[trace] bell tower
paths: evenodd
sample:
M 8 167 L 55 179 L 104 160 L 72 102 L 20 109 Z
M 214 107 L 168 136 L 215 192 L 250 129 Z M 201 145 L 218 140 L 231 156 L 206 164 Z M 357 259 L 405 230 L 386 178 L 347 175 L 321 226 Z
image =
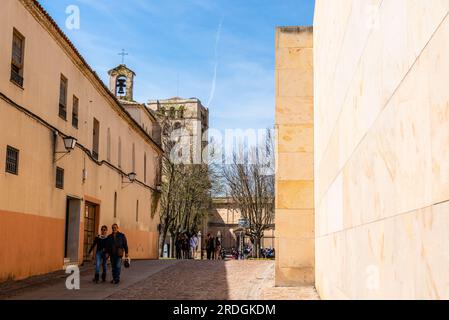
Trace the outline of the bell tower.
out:
M 131 69 L 127 68 L 125 64 L 121 64 L 115 68 L 108 71 L 109 77 L 109 88 L 114 95 L 119 99 L 129 101 L 133 101 L 133 88 L 135 73 Z

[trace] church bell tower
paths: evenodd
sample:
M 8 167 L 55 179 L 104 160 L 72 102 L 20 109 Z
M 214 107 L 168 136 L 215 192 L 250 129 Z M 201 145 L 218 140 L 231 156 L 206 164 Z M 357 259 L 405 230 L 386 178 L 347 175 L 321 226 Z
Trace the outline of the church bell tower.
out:
M 117 67 L 108 71 L 109 77 L 109 88 L 114 95 L 119 99 L 129 101 L 133 101 L 133 87 L 135 74 L 132 70 L 128 68 L 123 63 Z

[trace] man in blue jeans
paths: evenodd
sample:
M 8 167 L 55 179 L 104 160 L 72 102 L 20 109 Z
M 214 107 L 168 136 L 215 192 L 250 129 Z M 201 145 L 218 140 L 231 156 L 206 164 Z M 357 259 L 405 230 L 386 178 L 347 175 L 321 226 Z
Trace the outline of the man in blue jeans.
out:
M 110 257 L 111 261 L 112 273 L 113 279 L 110 283 L 117 284 L 120 282 L 120 278 L 121 266 L 123 255 L 128 259 L 128 248 L 126 236 L 122 233 L 118 231 L 119 229 L 117 224 L 112 224 L 112 233 L 108 236 L 107 241 L 107 251 Z
M 106 281 L 107 265 L 107 255 L 106 251 L 107 243 L 107 226 L 103 225 L 101 228 L 101 234 L 96 237 L 91 247 L 90 246 L 89 255 L 93 250 L 96 246 L 95 257 L 95 275 L 93 281 L 97 283 L 99 282 L 99 276 L 101 266 L 102 268 L 102 281 L 104 282 Z

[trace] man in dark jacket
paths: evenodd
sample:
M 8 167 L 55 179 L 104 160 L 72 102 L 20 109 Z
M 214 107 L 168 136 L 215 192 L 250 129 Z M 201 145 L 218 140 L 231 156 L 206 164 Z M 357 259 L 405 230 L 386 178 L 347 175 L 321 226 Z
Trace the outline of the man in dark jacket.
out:
M 126 236 L 122 233 L 118 231 L 119 229 L 117 224 L 112 224 L 112 233 L 108 236 L 107 247 L 107 253 L 109 254 L 111 261 L 112 272 L 113 280 L 110 282 L 116 284 L 120 283 L 120 278 L 121 266 L 123 255 L 128 259 L 128 248 Z
M 214 255 L 215 247 L 214 238 L 210 236 L 212 235 L 209 232 L 207 235 L 206 241 L 207 259 L 209 260 L 214 259 Z

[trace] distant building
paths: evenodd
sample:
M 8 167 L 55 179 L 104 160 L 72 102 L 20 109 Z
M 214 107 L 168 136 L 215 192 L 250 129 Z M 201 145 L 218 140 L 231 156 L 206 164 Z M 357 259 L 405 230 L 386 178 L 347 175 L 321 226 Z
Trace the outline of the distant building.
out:
M 0 280 L 19 279 L 62 269 L 65 264 L 79 264 L 91 260 L 88 251 L 102 224 L 110 226 L 116 222 L 127 236 L 132 258 L 158 259 L 158 240 L 159 208 L 153 197 L 157 193 L 159 158 L 163 154 L 155 130 L 155 118 L 143 108 L 132 103 L 132 88 L 123 99 L 111 93 L 44 9 L 34 0 L 3 0 L 0 12 L 0 46 L 5 54 L 0 55 L 0 213 Z
M 250 237 L 245 236 L 245 230 L 239 226 L 239 221 L 242 217 L 241 212 L 236 203 L 230 198 L 222 197 L 224 198 L 214 198 L 212 202 L 212 206 L 209 213 L 205 233 L 211 233 L 212 236 L 221 238 L 222 248 L 229 249 L 233 248 L 238 249 L 240 243 L 250 244 Z M 275 248 L 274 233 L 274 223 L 267 231 L 266 229 L 264 236 L 261 241 L 261 248 Z
M 177 97 L 164 100 L 150 100 L 147 105 L 149 109 L 156 113 L 158 119 L 167 118 L 174 129 L 183 129 L 182 137 L 186 139 L 188 143 L 185 144 L 189 146 L 188 155 L 188 162 L 198 164 L 206 162 L 207 160 L 204 155 L 207 154 L 208 135 L 207 133 L 209 126 L 209 109 L 202 105 L 200 100 L 196 98 L 185 99 Z M 182 150 L 185 156 L 186 150 Z

